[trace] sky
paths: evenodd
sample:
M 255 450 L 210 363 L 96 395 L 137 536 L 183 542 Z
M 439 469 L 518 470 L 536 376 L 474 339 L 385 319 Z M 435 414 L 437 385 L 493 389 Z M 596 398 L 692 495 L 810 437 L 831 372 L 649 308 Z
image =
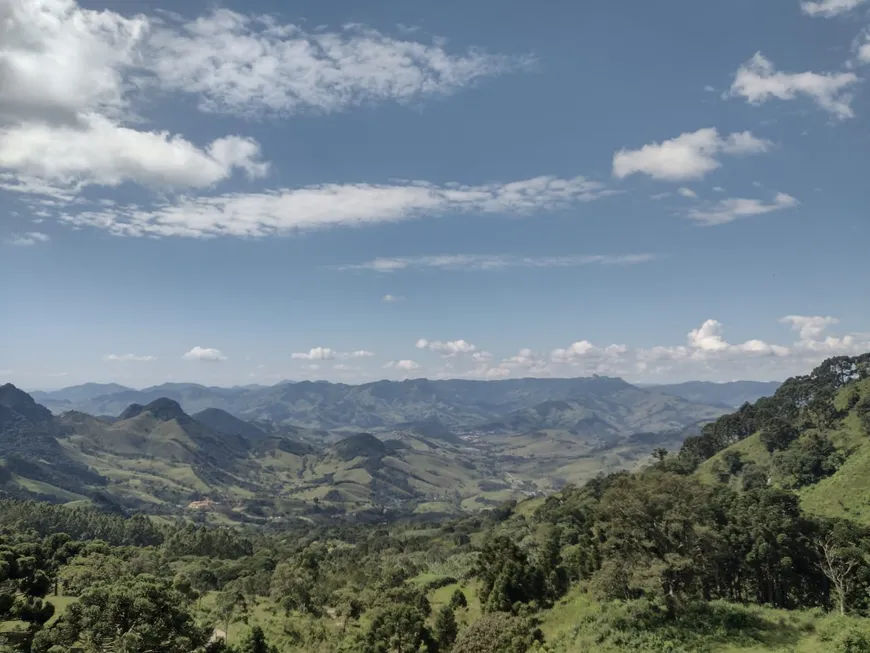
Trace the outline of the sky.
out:
M 34 390 L 110 380 L 137 388 L 178 380 L 225 386 L 308 379 L 361 383 L 384 378 L 500 378 L 607 375 L 638 382 L 779 380 L 808 371 L 825 357 L 870 351 L 870 289 L 868 279 L 870 132 L 870 0 L 733 0 L 726 2 L 616 0 L 604 3 L 502 0 L 276 2 L 0 0 L 0 379 Z

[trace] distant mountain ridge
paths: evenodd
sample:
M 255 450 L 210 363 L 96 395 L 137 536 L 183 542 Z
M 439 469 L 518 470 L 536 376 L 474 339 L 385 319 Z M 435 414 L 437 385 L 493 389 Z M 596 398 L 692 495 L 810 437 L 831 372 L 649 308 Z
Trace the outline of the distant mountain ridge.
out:
M 586 406 L 593 398 L 614 397 L 619 394 L 641 396 L 666 404 L 675 393 L 652 388 L 640 389 L 618 378 L 593 377 L 566 379 L 543 379 L 533 378 L 492 381 L 414 379 L 399 382 L 381 381 L 360 385 L 317 382 L 282 383 L 274 386 L 225 388 L 173 383 L 139 390 L 126 389 L 97 395 L 98 385 L 78 386 L 41 395 L 46 406 L 58 413 L 73 409 L 96 415 L 117 415 L 133 404 L 145 405 L 160 398 L 168 398 L 178 402 L 187 413 L 194 414 L 209 409 L 219 409 L 245 420 L 265 419 L 277 423 L 287 423 L 315 429 L 389 430 L 404 424 L 436 420 L 448 429 L 461 430 L 501 421 L 516 412 L 554 401 L 580 402 Z M 706 406 L 698 410 L 697 420 L 710 417 L 710 403 L 695 401 Z M 619 400 L 607 400 L 611 403 L 601 409 L 610 411 Z M 684 404 L 683 412 L 694 412 L 692 408 Z M 662 429 L 677 426 L 673 422 Z M 719 407 L 727 404 L 717 401 Z
M 753 403 L 760 398 L 773 395 L 783 383 L 776 381 L 767 382 L 745 381 L 739 381 L 719 383 L 695 381 L 676 384 L 644 386 L 643 387 L 663 393 L 681 397 L 693 402 L 737 408 L 746 403 Z
M 480 507 L 584 479 L 605 469 L 629 468 L 641 462 L 660 442 L 679 442 L 683 430 L 721 415 L 724 410 L 633 386 L 620 379 L 595 377 L 582 379 L 522 379 L 498 382 L 413 380 L 352 386 L 322 382 L 285 383 L 267 388 L 214 388 L 185 384 L 170 384 L 141 391 L 126 389 L 101 396 L 97 385 L 52 393 L 48 401 L 83 407 L 55 415 L 12 385 L 0 389 L 0 490 L 64 501 L 107 501 L 131 509 L 176 514 L 192 501 L 207 498 L 235 514 L 273 514 L 390 509 L 453 512 Z M 191 410 L 209 402 L 226 406 Z M 101 419 L 85 411 L 115 416 Z

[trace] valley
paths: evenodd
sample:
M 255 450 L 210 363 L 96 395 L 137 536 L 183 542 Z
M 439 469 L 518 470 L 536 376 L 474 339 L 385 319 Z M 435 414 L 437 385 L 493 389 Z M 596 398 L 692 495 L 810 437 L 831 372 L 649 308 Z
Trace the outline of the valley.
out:
M 105 505 L 163 515 L 186 514 L 213 521 L 262 522 L 290 517 L 323 518 L 352 515 L 361 519 L 412 514 L 433 518 L 491 507 L 507 500 L 543 495 L 597 475 L 644 465 L 656 448 L 678 448 L 682 440 L 727 409 L 635 386 L 613 377 L 568 379 L 524 379 L 508 381 L 385 381 L 359 386 L 324 383 L 283 383 L 273 387 L 217 388 L 185 384 L 169 384 L 139 391 L 115 385 L 88 384 L 59 391 L 26 393 L 8 384 L 0 390 L 0 403 L 9 414 L 0 433 L 1 488 L 12 495 L 68 503 Z

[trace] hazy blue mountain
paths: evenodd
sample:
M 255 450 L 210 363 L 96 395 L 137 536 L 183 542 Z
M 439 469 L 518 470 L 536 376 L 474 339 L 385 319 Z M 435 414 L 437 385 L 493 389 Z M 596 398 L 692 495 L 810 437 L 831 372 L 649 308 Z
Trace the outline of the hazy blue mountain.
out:
M 683 383 L 667 385 L 649 386 L 647 388 L 663 393 L 681 397 L 693 402 L 725 406 L 731 408 L 736 408 L 747 402 L 753 403 L 762 397 L 772 396 L 782 383 L 774 381 L 770 382 L 738 381 L 722 383 L 691 381 Z
M 43 403 L 47 401 L 70 402 L 80 402 L 89 400 L 99 396 L 110 394 L 115 394 L 132 389 L 116 383 L 86 383 L 79 385 L 71 386 L 58 390 L 45 392 L 41 391 L 35 391 L 31 393 L 32 397 L 38 402 Z
M 169 398 L 179 403 L 186 412 L 193 414 L 209 409 L 219 409 L 245 420 L 268 420 L 275 423 L 286 423 L 310 429 L 373 431 L 391 430 L 412 423 L 437 421 L 446 430 L 455 432 L 498 421 L 513 413 L 553 401 L 587 401 L 607 397 L 610 404 L 596 407 L 605 412 L 613 410 L 622 402 L 622 412 L 657 410 L 652 406 L 643 406 L 639 398 L 650 399 L 653 404 L 663 402 L 661 393 L 632 386 L 621 379 L 605 377 L 566 379 L 516 379 L 500 381 L 441 380 L 380 381 L 356 386 L 336 383 L 318 382 L 281 383 L 275 386 L 222 388 L 191 384 L 165 384 L 141 390 L 125 390 L 76 401 L 68 400 L 63 409 L 76 409 L 90 414 L 116 415 L 133 404 L 145 405 L 159 398 Z M 566 426 L 572 417 L 567 414 L 561 425 Z M 627 424 L 632 424 L 632 418 L 619 417 Z M 696 408 L 688 410 L 694 418 Z

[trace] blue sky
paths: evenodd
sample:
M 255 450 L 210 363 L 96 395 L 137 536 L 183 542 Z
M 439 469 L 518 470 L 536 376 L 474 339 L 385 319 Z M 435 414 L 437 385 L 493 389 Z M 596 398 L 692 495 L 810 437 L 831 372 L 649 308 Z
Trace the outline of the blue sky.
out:
M 0 290 L 3 298 L 0 378 L 32 389 L 113 380 L 137 387 L 172 380 L 228 385 L 308 378 L 363 382 L 380 378 L 619 375 L 633 381 L 783 379 L 829 356 L 870 350 L 870 299 L 866 285 L 868 218 L 870 3 L 862 0 L 690 2 L 533 3 L 519 2 L 309 2 L 185 3 L 180 15 L 176 3 L 0 0 L 0 80 Z

